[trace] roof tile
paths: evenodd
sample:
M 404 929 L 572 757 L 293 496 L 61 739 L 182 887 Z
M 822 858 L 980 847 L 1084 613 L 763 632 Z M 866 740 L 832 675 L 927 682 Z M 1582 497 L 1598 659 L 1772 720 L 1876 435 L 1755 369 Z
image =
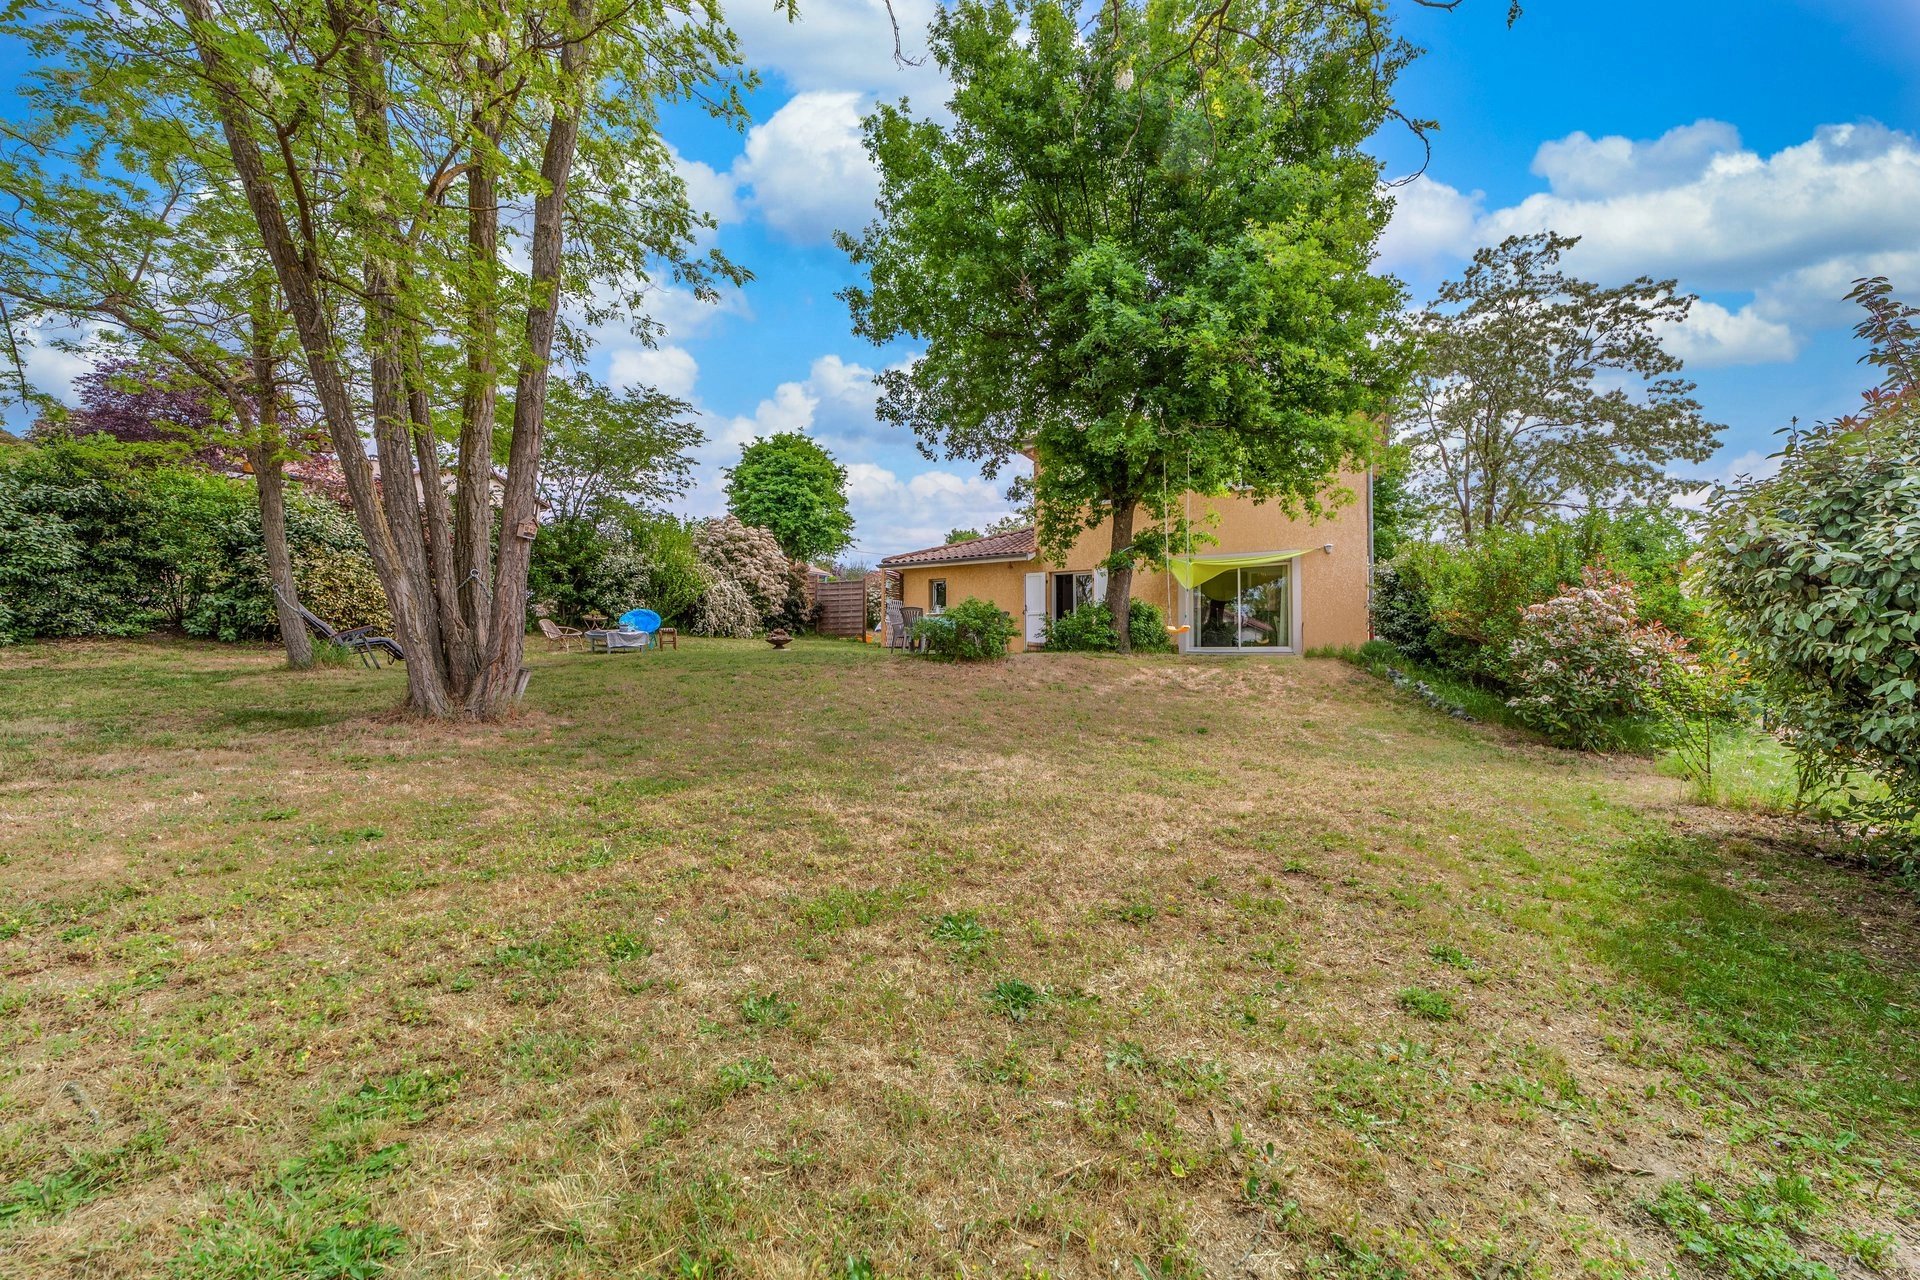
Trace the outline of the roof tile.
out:
M 1037 548 L 1034 526 L 1029 526 L 990 536 L 902 553 L 884 558 L 880 563 L 883 567 L 908 567 L 919 565 L 975 561 L 1032 558 Z

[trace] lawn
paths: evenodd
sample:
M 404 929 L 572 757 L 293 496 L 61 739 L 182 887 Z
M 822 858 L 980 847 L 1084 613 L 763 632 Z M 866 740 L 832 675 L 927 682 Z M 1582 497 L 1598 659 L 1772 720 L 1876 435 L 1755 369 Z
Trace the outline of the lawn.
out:
M 1721 1275 L 1751 1279 L 1920 1274 L 1920 912 L 1911 893 L 1806 853 L 1806 834 L 1767 815 L 1695 808 L 1648 761 L 1583 759 L 1443 716 L 1342 662 L 1030 656 L 965 670 L 821 640 L 778 654 L 755 643 L 687 641 L 677 654 L 537 657 L 528 713 L 506 729 L 425 727 L 396 716 L 397 672 L 281 672 L 265 650 L 163 643 L 38 645 L 0 654 L 0 1274 L 21 1277 L 1201 1276 L 1460 1277 Z

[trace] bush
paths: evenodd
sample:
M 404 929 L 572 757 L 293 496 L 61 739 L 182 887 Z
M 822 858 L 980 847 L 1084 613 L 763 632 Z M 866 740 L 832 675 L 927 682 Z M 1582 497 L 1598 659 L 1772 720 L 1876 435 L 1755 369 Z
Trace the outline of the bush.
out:
M 1587 750 L 1605 749 L 1619 743 L 1618 722 L 1651 711 L 1650 697 L 1658 690 L 1669 666 L 1684 653 L 1684 645 L 1661 624 L 1641 622 L 1632 583 L 1607 569 L 1595 566 L 1583 572 L 1581 586 L 1524 610 L 1510 650 L 1510 671 L 1515 684 L 1523 691 L 1508 701 L 1520 719 L 1561 745 Z
M 1045 629 L 1045 644 L 1050 651 L 1111 652 L 1117 649 L 1116 634 L 1110 609 L 1104 601 L 1094 601 L 1083 605 L 1069 614 L 1049 622 Z M 1129 638 L 1134 652 L 1167 652 L 1173 648 L 1160 608 L 1151 601 L 1134 599 L 1129 610 Z
M 1914 312 L 1886 296 L 1884 282 L 1868 281 L 1854 292 L 1873 317 L 1859 331 L 1876 343 L 1872 360 L 1894 372 L 1887 385 L 1869 394 L 1861 414 L 1819 426 L 1790 445 L 1771 479 L 1743 483 L 1717 495 L 1701 561 L 1701 580 L 1734 643 L 1747 655 L 1809 783 L 1830 791 L 1860 821 L 1875 824 L 1902 846 L 1898 854 L 1910 869 L 1920 865 L 1920 559 L 1914 530 L 1920 529 L 1920 385 L 1911 381 Z M 1857 771 L 1869 775 L 1878 786 L 1852 787 Z
M 697 635 L 736 638 L 747 638 L 752 636 L 762 621 L 761 609 L 739 584 L 729 578 L 719 578 L 709 584 L 694 613 L 691 629 Z
M 691 538 L 701 567 L 708 581 L 730 580 L 737 584 L 758 610 L 758 620 L 769 618 L 784 608 L 789 590 L 788 577 L 789 561 L 771 531 L 746 524 L 732 516 L 705 521 L 696 528 Z
M 161 622 L 153 588 L 162 571 L 155 545 L 155 514 L 136 469 L 155 456 L 151 450 L 96 436 L 85 440 L 56 439 L 42 445 L 11 449 L 0 455 L 0 561 L 0 643 L 42 636 L 137 635 Z
M 1690 640 L 1705 640 L 1711 629 L 1698 600 L 1684 590 L 1683 572 L 1691 547 L 1685 530 L 1666 512 L 1642 512 L 1621 516 L 1595 513 L 1576 520 L 1547 522 L 1532 530 L 1488 530 L 1472 545 L 1414 544 L 1380 567 L 1376 574 L 1372 618 L 1375 633 L 1393 644 L 1412 661 L 1431 664 L 1495 688 L 1518 688 L 1509 665 L 1523 610 L 1566 591 L 1590 564 L 1604 563 L 1631 582 L 1638 616 Z
M 626 527 L 644 569 L 640 602 L 659 613 L 665 623 L 677 625 L 690 621 L 708 585 L 700 566 L 691 529 L 681 520 L 665 517 L 633 519 Z
M 167 461 L 172 452 L 98 436 L 53 439 L 0 456 L 0 644 L 40 636 L 130 636 L 171 624 L 188 634 L 230 641 L 273 635 L 278 627 L 260 531 L 257 497 L 250 482 Z M 339 626 L 390 625 L 385 600 L 349 512 L 293 490 L 287 502 L 288 535 L 297 584 L 309 609 Z
M 942 614 L 920 618 L 914 623 L 912 637 L 923 644 L 928 655 L 958 660 L 984 660 L 1003 656 L 1009 643 L 1019 632 L 1012 616 L 1006 611 L 988 602 L 970 596 L 951 606 Z

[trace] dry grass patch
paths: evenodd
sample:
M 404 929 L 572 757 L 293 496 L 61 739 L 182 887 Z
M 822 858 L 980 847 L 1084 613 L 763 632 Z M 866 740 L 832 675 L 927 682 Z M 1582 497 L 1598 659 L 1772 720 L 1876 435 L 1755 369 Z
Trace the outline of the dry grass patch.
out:
M 789 650 L 695 641 L 676 654 L 540 657 L 528 715 L 499 731 L 421 726 L 391 715 L 397 675 L 346 668 L 291 676 L 258 651 L 165 644 L 37 646 L 0 655 L 0 1274 L 27 1276 L 910 1275 L 1663 1276 L 1670 1265 L 1754 1278 L 1912 1273 L 1916 1234 L 1916 916 L 1911 898 L 1799 853 L 1796 833 L 1679 808 L 1678 784 L 1633 761 L 1586 761 L 1435 716 L 1340 663 L 1038 657 L 961 669 L 820 641 Z

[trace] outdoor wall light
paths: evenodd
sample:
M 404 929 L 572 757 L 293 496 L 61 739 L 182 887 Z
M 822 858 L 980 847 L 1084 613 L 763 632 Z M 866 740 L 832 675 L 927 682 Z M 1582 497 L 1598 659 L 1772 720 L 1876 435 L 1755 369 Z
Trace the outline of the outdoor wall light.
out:
M 1334 545 L 1331 541 L 1323 545 L 1323 552 L 1326 554 L 1331 555 L 1334 549 Z

